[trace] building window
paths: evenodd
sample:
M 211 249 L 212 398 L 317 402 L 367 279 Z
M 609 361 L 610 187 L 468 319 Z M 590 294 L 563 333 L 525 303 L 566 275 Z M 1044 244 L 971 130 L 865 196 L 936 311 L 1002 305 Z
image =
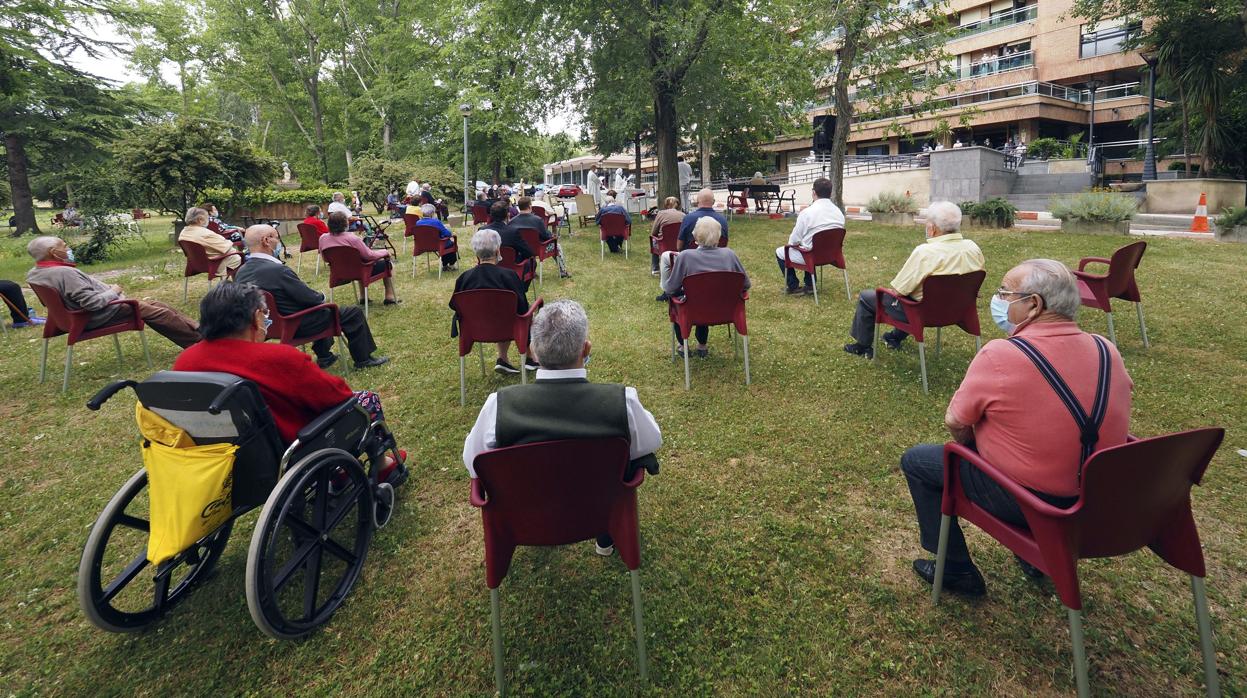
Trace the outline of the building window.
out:
M 1097 31 L 1088 32 L 1084 24 L 1080 47 L 1080 58 L 1087 58 L 1115 53 L 1124 51 L 1127 45 L 1136 39 L 1141 34 L 1142 24 L 1138 21 L 1132 21 L 1125 24 L 1101 29 Z

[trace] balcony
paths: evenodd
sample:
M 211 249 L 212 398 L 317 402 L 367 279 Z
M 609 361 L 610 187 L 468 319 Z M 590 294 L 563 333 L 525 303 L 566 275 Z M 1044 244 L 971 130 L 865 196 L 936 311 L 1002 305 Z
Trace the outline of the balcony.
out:
M 972 79 L 1034 66 L 1035 62 L 1033 50 L 1011 54 L 1006 56 L 997 56 L 985 61 L 962 66 L 958 69 L 956 79 L 957 81 Z
M 854 121 L 859 124 L 916 114 L 931 113 L 947 109 L 979 105 L 1033 95 L 1043 96 L 1079 104 L 1089 104 L 1091 100 L 1090 91 L 1040 81 L 1030 81 L 1021 83 L 934 97 L 924 104 L 904 107 L 891 113 L 870 117 L 864 115 Z M 1102 88 L 1096 92 L 1097 105 L 1114 100 L 1141 96 L 1140 83 L 1134 82 Z M 817 108 L 833 106 L 830 102 L 825 102 Z
M 1014 25 L 1035 20 L 1037 16 L 1037 3 L 994 15 L 988 18 L 954 28 L 949 41 L 955 41 L 979 34 Z

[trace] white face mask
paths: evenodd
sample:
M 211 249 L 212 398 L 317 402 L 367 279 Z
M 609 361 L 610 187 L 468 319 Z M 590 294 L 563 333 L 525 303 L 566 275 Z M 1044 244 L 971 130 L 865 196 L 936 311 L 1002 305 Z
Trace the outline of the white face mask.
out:
M 1003 299 L 998 295 L 993 295 L 990 302 L 990 310 L 993 320 L 998 327 L 1007 334 L 1012 335 L 1018 326 L 1009 320 L 1008 315 L 1009 310 L 1012 304 L 1030 297 L 1029 295 L 1018 298 L 1011 301 L 1007 301 Z

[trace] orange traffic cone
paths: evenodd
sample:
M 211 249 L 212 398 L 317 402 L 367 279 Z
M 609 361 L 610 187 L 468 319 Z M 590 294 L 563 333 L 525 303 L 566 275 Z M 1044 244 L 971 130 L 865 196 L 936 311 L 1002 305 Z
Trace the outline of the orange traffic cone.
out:
M 1206 233 L 1210 232 L 1207 210 L 1206 193 L 1201 193 L 1191 227 L 1190 232 Z

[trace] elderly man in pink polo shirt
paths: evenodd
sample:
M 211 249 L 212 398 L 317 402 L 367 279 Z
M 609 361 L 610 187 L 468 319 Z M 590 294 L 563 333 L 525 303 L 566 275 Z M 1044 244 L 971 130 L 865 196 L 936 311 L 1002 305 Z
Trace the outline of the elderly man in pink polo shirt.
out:
M 1129 424 L 1132 383 L 1116 347 L 1102 337 L 1083 332 L 1073 320 L 1080 304 L 1076 279 L 1066 266 L 1052 259 L 1027 260 L 1008 272 L 991 301 L 993 319 L 1011 337 L 987 343 L 974 359 L 946 411 L 945 424 L 954 440 L 974 447 L 988 462 L 1053 505 L 1067 509 L 1078 500 L 1081 466 L 1093 451 L 1125 443 Z M 923 443 L 908 450 L 900 459 L 917 513 L 922 547 L 934 554 L 937 549 L 943 481 L 943 446 Z M 969 498 L 1000 519 L 1025 528 L 1026 522 L 1014 498 L 979 470 L 962 461 L 959 475 Z M 949 533 L 944 588 L 966 595 L 979 596 L 986 592 L 982 576 L 972 562 L 962 533 L 954 519 Z M 934 576 L 935 560 L 919 559 L 912 564 L 917 575 L 931 584 Z M 1019 558 L 1018 562 L 1027 576 L 1038 577 L 1043 574 Z

